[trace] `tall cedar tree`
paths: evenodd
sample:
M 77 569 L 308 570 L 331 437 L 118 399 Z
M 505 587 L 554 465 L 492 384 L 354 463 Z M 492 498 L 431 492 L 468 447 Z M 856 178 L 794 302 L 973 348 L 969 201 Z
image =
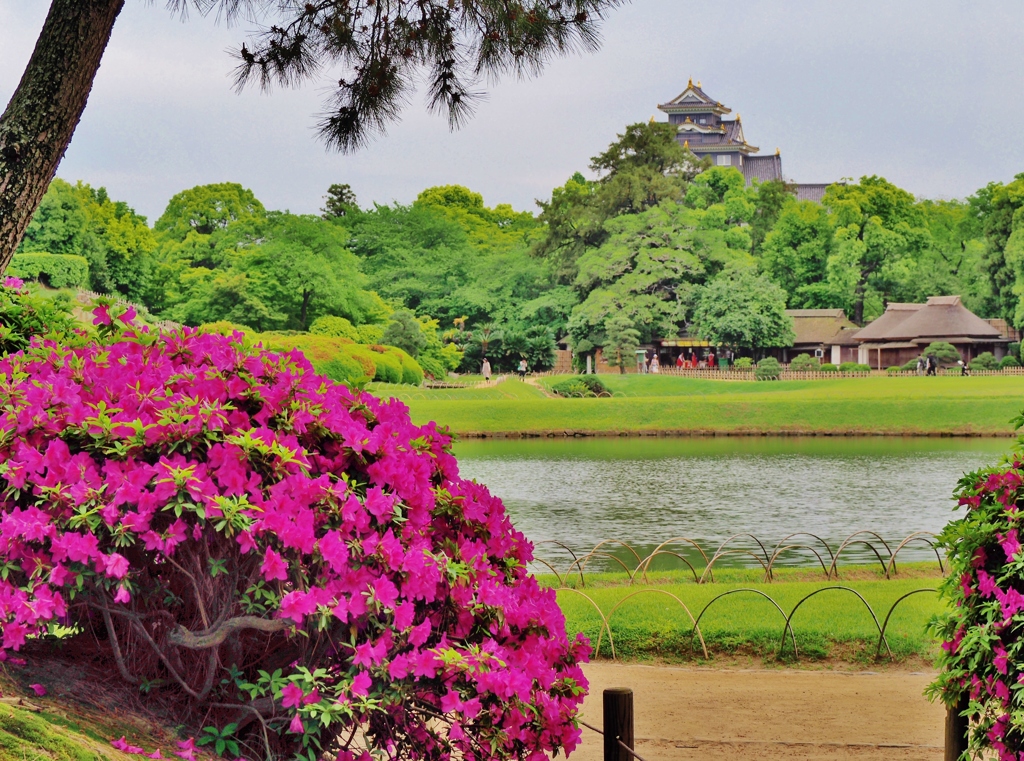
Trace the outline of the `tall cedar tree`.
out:
M 234 53 L 238 62 L 235 79 L 238 88 L 255 82 L 265 90 L 275 84 L 295 86 L 339 65 L 346 73 L 333 86 L 319 132 L 328 146 L 345 152 L 357 148 L 397 117 L 402 102 L 420 79 L 425 80 L 429 109 L 446 113 L 453 128 L 467 118 L 480 94 L 476 89 L 483 76 L 537 74 L 551 57 L 579 50 L 594 50 L 598 44 L 598 23 L 605 12 L 623 0 L 417 0 L 330 0 L 305 4 L 267 0 L 168 0 L 169 9 L 184 14 L 191 8 L 224 16 L 230 22 L 242 18 L 258 27 L 257 33 Z M 25 73 L 0 120 L 0 271 L 6 268 L 49 184 L 79 122 L 123 0 L 53 0 Z

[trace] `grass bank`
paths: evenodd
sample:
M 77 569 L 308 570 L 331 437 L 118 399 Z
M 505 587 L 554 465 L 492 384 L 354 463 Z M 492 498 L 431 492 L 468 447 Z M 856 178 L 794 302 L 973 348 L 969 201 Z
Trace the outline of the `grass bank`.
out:
M 415 422 L 434 420 L 461 435 L 561 435 L 576 433 L 605 435 L 628 434 L 814 434 L 841 435 L 1011 435 L 1010 421 L 1024 406 L 1024 376 L 946 377 L 877 377 L 755 383 L 658 376 L 600 376 L 601 380 L 613 391 L 611 398 L 565 399 L 551 396 L 545 388 L 558 379 L 543 378 L 535 386 L 512 379 L 488 388 L 430 390 L 407 387 L 375 388 L 376 393 L 396 396 L 408 404 Z
M 779 652 L 787 617 L 792 614 L 791 625 L 798 655 L 794 657 L 793 642 L 787 632 L 782 661 L 807 663 L 827 660 L 850 663 L 874 662 L 880 629 L 892 609 L 885 632 L 894 660 L 931 659 L 937 646 L 925 630 L 927 622 L 943 608 L 936 592 L 913 592 L 937 587 L 941 579 L 933 565 L 904 565 L 898 578 L 885 580 L 872 568 L 845 568 L 839 581 L 824 582 L 806 571 L 778 570 L 774 583 L 761 583 L 759 572 L 722 571 L 714 584 L 697 584 L 680 574 L 659 574 L 650 585 L 630 585 L 620 576 L 587 576 L 587 587 L 559 590 L 558 599 L 571 633 L 583 632 L 596 648 L 600 637 L 600 656 L 621 659 L 656 659 L 672 662 L 705 661 L 698 637 L 693 637 L 693 619 L 697 618 L 711 660 L 747 655 L 774 662 Z M 883 644 L 882 660 L 890 660 Z M 907 593 L 913 593 L 893 607 Z

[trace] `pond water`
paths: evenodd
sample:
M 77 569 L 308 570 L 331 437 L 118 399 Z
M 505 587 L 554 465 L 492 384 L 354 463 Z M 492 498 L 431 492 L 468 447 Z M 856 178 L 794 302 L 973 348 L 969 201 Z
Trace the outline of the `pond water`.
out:
M 997 461 L 1012 445 L 1011 439 L 759 437 L 702 438 L 614 438 L 463 441 L 455 446 L 462 474 L 487 485 L 504 502 L 517 528 L 537 544 L 536 555 L 563 571 L 572 561 L 569 552 L 545 541 L 558 540 L 582 555 L 606 538 L 627 542 L 643 557 L 661 542 L 677 536 L 696 539 L 709 555 L 731 535 L 746 533 L 758 537 L 770 554 L 778 542 L 791 533 L 812 532 L 835 548 L 854 531 L 875 531 L 893 548 L 908 535 L 920 531 L 938 532 L 956 513 L 950 495 L 961 474 Z M 914 541 L 898 554 L 900 559 L 923 560 L 936 558 L 926 544 Z M 780 565 L 818 563 L 807 550 L 794 549 L 780 555 Z M 869 562 L 875 558 L 868 546 L 854 544 L 840 562 Z M 722 559 L 728 565 L 758 565 L 750 556 L 735 554 Z M 752 539 L 740 537 L 728 546 L 762 553 Z M 595 557 L 593 568 L 621 567 L 612 560 Z M 619 546 L 614 554 L 635 567 L 633 555 Z M 655 567 L 667 567 L 678 562 L 664 556 Z M 698 560 L 694 550 L 682 554 Z

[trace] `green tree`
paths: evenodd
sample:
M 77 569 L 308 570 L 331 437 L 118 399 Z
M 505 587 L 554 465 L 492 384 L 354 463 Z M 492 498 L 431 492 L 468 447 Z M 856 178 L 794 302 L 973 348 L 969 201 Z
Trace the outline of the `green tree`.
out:
M 329 0 L 315 4 L 248 2 L 236 0 L 169 0 L 170 9 L 182 13 L 192 6 L 202 13 L 217 12 L 232 21 L 241 16 L 259 27 L 237 51 L 236 86 L 254 83 L 266 89 L 276 84 L 292 86 L 332 71 L 332 89 L 319 132 L 328 145 L 344 151 L 354 149 L 395 119 L 415 82 L 424 74 L 430 107 L 446 113 L 453 128 L 468 116 L 477 97 L 479 77 L 511 73 L 517 76 L 538 72 L 552 58 L 575 50 L 597 48 L 599 21 L 621 0 L 579 0 L 551 3 L 538 0 L 423 0 L 413 3 L 353 3 L 348 0 Z M 7 266 L 65 151 L 83 112 L 95 76 L 124 0 L 53 0 L 30 61 L 0 120 L 0 272 Z
M 1024 173 L 1020 173 L 1009 184 L 992 183 L 977 192 L 969 201 L 982 221 L 986 245 L 982 264 L 990 282 L 992 304 L 997 315 L 1016 323 L 1020 295 L 1014 291 L 1018 281 L 1015 263 L 1006 261 L 1007 248 L 1015 227 L 1015 217 L 1019 209 L 1024 207 Z
M 38 252 L 81 255 L 89 262 L 89 287 L 102 293 L 118 293 L 130 298 L 142 300 L 153 263 L 156 240 L 145 219 L 124 202 L 111 200 L 103 187 L 96 189 L 80 182 L 73 186 L 57 177 L 52 182 L 27 229 L 18 252 Z
M 606 341 L 603 348 L 605 360 L 608 364 L 619 368 L 620 374 L 625 374 L 627 366 L 634 362 L 635 354 L 640 345 L 640 333 L 633 325 L 629 318 L 621 314 L 616 314 L 608 318 L 605 322 Z
M 588 248 L 600 245 L 608 236 L 603 227 L 604 215 L 597 202 L 598 183 L 586 180 L 578 171 L 563 186 L 553 189 L 550 201 L 537 201 L 541 211 L 538 220 L 545 225 L 544 234 L 534 245 L 531 253 L 546 260 L 557 282 L 564 284 L 570 284 L 576 275 L 576 262 Z
M 382 343 L 391 346 L 395 346 L 402 349 L 415 358 L 426 345 L 427 341 L 420 324 L 413 313 L 408 310 L 398 310 L 392 314 L 382 337 Z
M 921 254 L 930 245 L 930 235 L 921 212 L 912 195 L 877 176 L 862 177 L 857 185 L 830 185 L 825 194 L 822 204 L 831 210 L 836 228 L 836 250 L 829 263 L 833 270 L 829 277 L 845 295 L 852 310 L 854 323 L 863 324 L 865 316 L 865 301 L 872 290 L 885 301 L 914 267 Z
M 786 294 L 779 286 L 748 268 L 733 268 L 712 280 L 701 292 L 693 313 L 693 322 L 699 335 L 714 345 L 727 346 L 735 350 L 741 348 L 759 349 L 791 346 L 795 338 L 792 318 L 785 313 Z
M 750 220 L 752 247 L 752 253 L 759 254 L 763 243 L 769 232 L 774 228 L 784 209 L 794 201 L 795 187 L 781 180 L 772 180 L 755 185 L 756 191 L 756 197 L 753 213 Z
M 835 250 L 835 229 L 827 209 L 811 201 L 788 203 L 771 230 L 765 237 L 760 252 L 760 269 L 787 293 L 789 306 L 797 308 L 847 307 L 847 296 L 840 288 L 828 281 L 828 263 Z
M 355 193 L 348 184 L 332 184 L 328 189 L 325 199 L 325 205 L 321 210 L 322 216 L 326 219 L 337 219 L 347 217 L 360 211 Z
M 730 264 L 751 264 L 748 236 L 734 230 L 708 229 L 708 212 L 689 208 L 674 202 L 665 202 L 640 214 L 619 216 L 605 223 L 611 236 L 603 245 L 586 253 L 580 260 L 575 285 L 583 301 L 573 310 L 568 327 L 574 346 L 584 340 L 598 346 L 603 345 L 606 319 L 616 314 L 625 314 L 644 339 L 676 334 L 686 322 L 700 286 Z

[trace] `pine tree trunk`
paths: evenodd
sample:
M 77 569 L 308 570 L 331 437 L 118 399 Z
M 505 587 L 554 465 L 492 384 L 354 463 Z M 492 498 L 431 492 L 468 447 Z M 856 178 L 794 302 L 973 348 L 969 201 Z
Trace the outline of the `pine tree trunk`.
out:
M 26 70 L 0 121 L 0 272 L 6 269 L 69 144 L 84 109 L 115 21 L 125 0 L 52 0 L 47 17 Z

